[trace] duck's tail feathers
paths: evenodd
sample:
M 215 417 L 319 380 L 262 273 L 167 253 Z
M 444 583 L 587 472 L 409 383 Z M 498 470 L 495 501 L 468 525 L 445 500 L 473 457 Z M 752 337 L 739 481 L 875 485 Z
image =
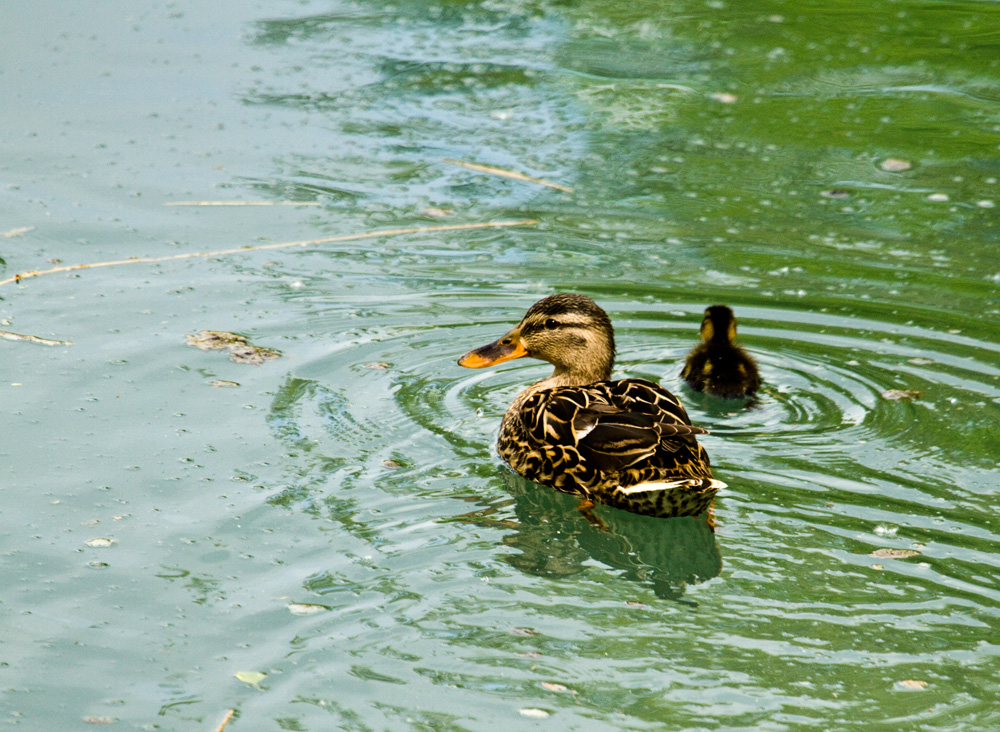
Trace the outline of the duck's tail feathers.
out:
M 669 481 L 649 481 L 626 487 L 619 487 L 616 492 L 626 495 L 633 495 L 643 493 L 651 493 L 660 491 L 683 490 L 690 490 L 702 493 L 715 493 L 722 489 L 727 487 L 727 483 L 711 478 L 688 478 Z
M 708 508 L 718 491 L 727 484 L 709 477 L 701 478 L 685 478 L 663 481 L 650 481 L 628 486 L 620 486 L 611 493 L 609 503 L 623 509 L 637 513 L 666 518 L 699 515 Z

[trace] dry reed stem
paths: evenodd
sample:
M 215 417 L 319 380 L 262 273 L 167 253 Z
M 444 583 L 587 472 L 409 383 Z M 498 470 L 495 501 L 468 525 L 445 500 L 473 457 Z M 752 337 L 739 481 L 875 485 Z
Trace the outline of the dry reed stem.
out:
M 442 158 L 443 161 L 477 171 L 523 181 L 530 182 L 546 186 L 569 193 L 573 193 L 574 189 L 570 187 L 526 175 L 515 171 L 511 171 L 496 167 L 473 163 L 465 162 L 448 158 Z
M 417 233 L 534 225 L 539 222 L 533 220 L 506 221 L 405 228 L 381 230 L 309 240 L 243 247 L 213 252 L 196 252 L 160 257 L 134 257 L 122 260 L 57 267 L 40 271 L 31 270 L 0 281 L 0 286 L 30 278 L 63 272 L 140 263 L 155 263 L 193 258 L 219 257 L 234 254 L 320 244 Z
M 13 229 L 3 233 L 2 236 L 5 238 L 9 238 L 21 236 L 33 230 L 36 227 L 30 226 L 25 227 L 21 227 Z
M 64 345 L 72 345 L 73 342 L 41 338 L 36 336 L 20 334 L 8 331 L 0 330 L 0 338 L 10 340 L 25 341 L 49 346 Z
M 235 709 L 228 709 L 226 715 L 220 725 L 216 728 L 215 732 L 222 732 L 235 713 Z
M 318 206 L 322 204 L 317 201 L 305 201 L 301 202 L 295 201 L 184 201 L 180 202 L 168 202 L 163 205 L 168 206 Z

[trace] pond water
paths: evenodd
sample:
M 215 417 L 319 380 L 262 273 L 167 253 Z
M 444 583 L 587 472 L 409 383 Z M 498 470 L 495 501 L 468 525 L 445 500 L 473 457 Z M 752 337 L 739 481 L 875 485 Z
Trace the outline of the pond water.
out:
M 71 342 L 71 346 L 0 340 L 3 580 L 0 655 L 3 722 L 26 729 L 215 729 L 233 709 L 227 730 L 983 730 L 1000 728 L 1000 477 L 1000 255 L 1000 6 L 992 2 L 598 2 L 441 0 L 163 3 L 25 3 L 5 19 L 0 69 L 3 90 L 0 279 L 49 268 L 329 239 L 378 230 L 533 220 L 521 226 L 427 231 L 60 272 L 0 285 L 0 330 Z M 586 521 L 573 498 L 518 479 L 497 460 L 492 446 L 505 405 L 547 368 L 526 358 L 485 372 L 460 369 L 457 357 L 505 332 L 538 297 L 562 290 L 589 294 L 612 315 L 620 351 L 616 375 L 654 378 L 683 399 L 726 488 L 714 502 L 714 532 L 704 517 L 664 520 L 598 507 L 603 529 Z M 678 377 L 706 306 L 719 301 L 736 309 L 742 343 L 758 357 L 766 385 L 753 405 L 693 394 Z M 199 330 L 233 331 L 285 355 L 256 367 L 184 343 Z M 560 185 L 561 189 L 448 161 L 494 166 Z M 261 206 L 191 206 L 192 201 L 297 204 Z

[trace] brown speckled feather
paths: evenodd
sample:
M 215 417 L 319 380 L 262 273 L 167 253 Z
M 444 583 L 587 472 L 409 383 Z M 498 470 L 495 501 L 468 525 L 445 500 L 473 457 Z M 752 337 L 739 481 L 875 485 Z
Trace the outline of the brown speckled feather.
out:
M 499 454 L 520 474 L 533 481 L 641 513 L 660 515 L 692 515 L 702 512 L 722 484 L 712 480 L 708 455 L 694 437 L 707 431 L 692 425 L 683 407 L 674 395 L 654 383 L 636 378 L 618 381 L 603 381 L 584 386 L 560 387 L 532 392 L 519 405 L 516 401 L 503 420 L 498 444 Z M 662 484 L 680 482 L 671 488 L 650 486 L 649 491 L 634 488 L 641 483 Z

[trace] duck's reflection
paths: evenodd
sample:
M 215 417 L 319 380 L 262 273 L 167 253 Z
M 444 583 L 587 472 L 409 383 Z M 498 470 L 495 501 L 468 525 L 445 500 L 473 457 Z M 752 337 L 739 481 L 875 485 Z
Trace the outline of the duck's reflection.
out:
M 508 562 L 522 571 L 538 576 L 561 577 L 582 573 L 595 560 L 605 566 L 622 571 L 622 577 L 649 586 L 660 598 L 681 600 L 687 585 L 700 583 L 720 575 L 723 561 L 708 516 L 665 519 L 650 517 L 599 505 L 594 507 L 589 517 L 578 510 L 580 499 L 527 481 L 510 471 L 502 470 L 503 479 L 515 500 L 516 522 L 504 523 L 514 530 L 503 539 L 505 545 L 518 549 L 521 553 L 509 555 Z

